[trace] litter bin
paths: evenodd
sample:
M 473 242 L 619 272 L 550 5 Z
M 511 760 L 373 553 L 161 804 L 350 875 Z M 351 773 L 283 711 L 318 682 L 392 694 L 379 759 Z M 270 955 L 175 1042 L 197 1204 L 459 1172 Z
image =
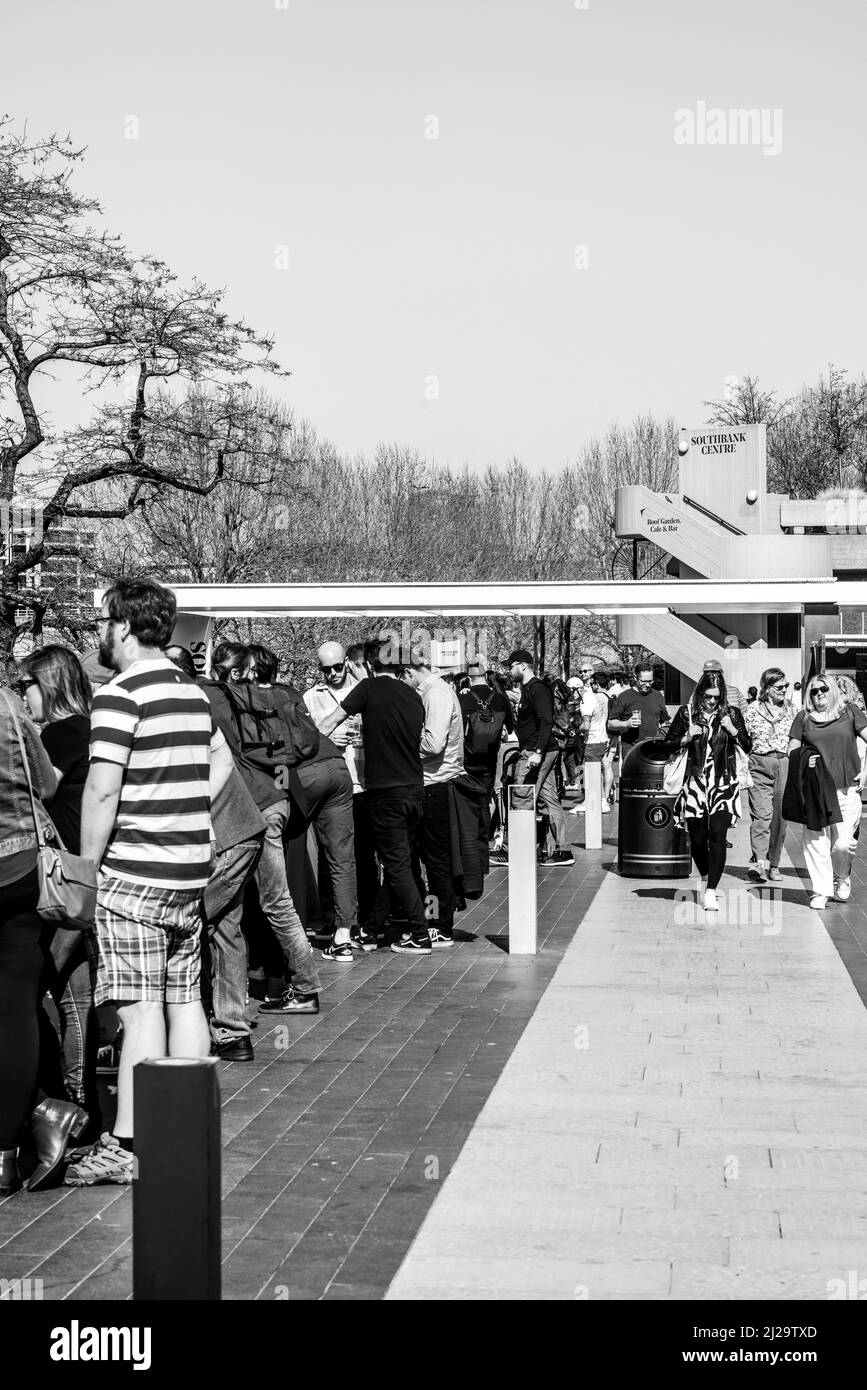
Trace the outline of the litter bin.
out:
M 687 833 L 676 826 L 673 813 L 676 797 L 663 791 L 663 775 L 669 752 L 660 740 L 644 740 L 633 747 L 624 757 L 620 783 L 618 841 L 618 871 L 625 876 L 672 878 L 689 877 L 691 870 L 690 842 Z

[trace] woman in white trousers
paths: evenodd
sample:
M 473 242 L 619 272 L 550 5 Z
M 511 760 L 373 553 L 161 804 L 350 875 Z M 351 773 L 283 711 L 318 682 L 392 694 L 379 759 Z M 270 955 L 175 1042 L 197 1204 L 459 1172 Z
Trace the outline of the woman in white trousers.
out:
M 855 832 L 861 817 L 861 743 L 867 743 L 867 718 L 857 706 L 846 701 L 834 678 L 823 674 L 812 678 L 805 689 L 804 709 L 795 716 L 790 732 L 789 755 L 803 744 L 809 753 L 811 767 L 820 758 L 833 781 L 843 821 L 815 831 L 803 826 L 804 854 L 812 886 L 811 907 L 820 910 L 825 908 L 830 897 L 846 902 L 851 892 L 850 875 L 855 846 Z

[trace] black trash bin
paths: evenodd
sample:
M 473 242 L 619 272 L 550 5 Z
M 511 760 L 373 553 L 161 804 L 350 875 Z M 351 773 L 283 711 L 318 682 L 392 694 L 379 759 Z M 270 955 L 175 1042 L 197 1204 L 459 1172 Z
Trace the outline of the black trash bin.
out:
M 663 775 L 669 752 L 661 741 L 647 739 L 635 745 L 624 757 L 619 790 L 618 871 L 625 876 L 670 878 L 689 877 L 691 870 L 690 842 L 687 833 L 675 824 L 673 811 L 676 797 L 663 791 Z

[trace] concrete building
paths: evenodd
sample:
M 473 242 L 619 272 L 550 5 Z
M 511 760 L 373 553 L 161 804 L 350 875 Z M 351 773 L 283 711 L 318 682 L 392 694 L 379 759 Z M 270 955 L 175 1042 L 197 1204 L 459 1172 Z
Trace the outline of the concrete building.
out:
M 680 675 L 680 699 L 687 698 L 706 660 L 720 659 L 728 681 L 744 692 L 758 682 L 762 669 L 778 664 L 793 683 L 809 668 L 811 644 L 822 643 L 830 668 L 850 671 L 867 692 L 867 658 L 841 638 L 864 630 L 864 611 L 828 601 L 810 602 L 810 586 L 818 580 L 864 580 L 867 576 L 867 521 L 854 500 L 799 501 L 767 491 L 766 430 L 764 424 L 704 427 L 681 431 L 678 492 L 662 494 L 637 485 L 617 489 L 615 526 L 619 537 L 651 540 L 670 555 L 668 573 L 678 579 L 748 580 L 760 599 L 762 586 L 776 580 L 804 581 L 802 612 L 782 612 L 769 601 L 766 610 L 700 614 L 625 614 L 617 620 L 620 643 L 648 647 Z

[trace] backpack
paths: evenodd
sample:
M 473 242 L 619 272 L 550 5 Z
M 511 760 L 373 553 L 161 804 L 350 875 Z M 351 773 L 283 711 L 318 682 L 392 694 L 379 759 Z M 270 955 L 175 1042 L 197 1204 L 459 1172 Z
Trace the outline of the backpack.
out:
M 490 754 L 499 746 L 505 724 L 506 715 L 504 711 L 492 709 L 493 694 L 485 700 L 479 698 L 470 690 L 467 694 L 471 695 L 477 707 L 466 714 L 464 732 L 464 752 L 479 757 Z
M 319 749 L 320 735 L 303 701 L 284 688 L 274 687 L 266 689 L 247 682 L 237 685 L 221 684 L 237 728 L 239 743 L 239 755 L 247 765 L 257 770 L 272 774 L 279 768 L 293 768 L 315 756 Z
M 553 719 L 553 737 L 558 746 L 562 749 L 574 741 L 575 733 L 573 726 L 572 713 L 570 706 L 571 692 L 562 680 L 557 679 L 551 681 L 549 685 L 553 699 L 554 714 Z

